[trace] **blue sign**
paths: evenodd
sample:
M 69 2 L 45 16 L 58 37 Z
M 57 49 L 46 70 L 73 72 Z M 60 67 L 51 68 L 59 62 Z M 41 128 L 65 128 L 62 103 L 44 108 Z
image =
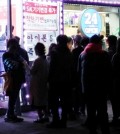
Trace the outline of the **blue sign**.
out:
M 86 9 L 83 13 L 81 17 L 81 26 L 80 24 L 83 34 L 86 35 L 88 37 L 90 37 L 94 35 L 95 34 L 99 34 L 102 28 L 102 22 L 100 14 L 94 9 L 90 8 L 91 9 Z

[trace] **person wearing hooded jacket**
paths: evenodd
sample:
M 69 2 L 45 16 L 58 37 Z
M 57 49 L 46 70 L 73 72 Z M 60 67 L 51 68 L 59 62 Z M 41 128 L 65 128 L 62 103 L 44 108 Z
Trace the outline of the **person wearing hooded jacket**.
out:
M 102 50 L 102 46 L 100 37 L 96 35 L 93 35 L 90 39 L 90 43 L 85 47 L 84 51 L 80 54 L 79 59 L 79 70 L 81 73 L 82 92 L 85 94 L 85 99 L 87 107 L 87 116 L 88 126 L 90 134 L 97 134 L 97 128 L 96 123 L 97 125 L 97 118 L 95 117 L 98 117 L 102 133 L 103 134 L 110 134 L 109 128 L 108 125 L 107 103 L 107 96 L 110 89 L 111 73 L 111 63 L 109 59 L 109 57 L 106 51 Z M 96 114 L 97 112 L 97 116 Z

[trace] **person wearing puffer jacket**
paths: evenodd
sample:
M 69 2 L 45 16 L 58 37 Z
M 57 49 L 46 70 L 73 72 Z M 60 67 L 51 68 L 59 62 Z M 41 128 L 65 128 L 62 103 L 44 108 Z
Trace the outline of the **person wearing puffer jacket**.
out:
M 93 35 L 90 39 L 90 43 L 85 47 L 84 51 L 80 54 L 79 59 L 79 70 L 81 73 L 81 75 L 82 91 L 85 95 L 85 99 L 87 107 L 87 118 L 88 126 L 90 134 L 97 134 L 97 119 L 96 117 L 98 117 L 98 121 L 99 121 L 102 133 L 103 134 L 110 134 L 108 123 L 107 104 L 107 95 L 110 89 L 111 73 L 111 63 L 109 59 L 109 57 L 106 51 L 102 50 L 102 46 L 100 37 L 97 35 Z M 97 116 L 96 115 L 97 112 Z

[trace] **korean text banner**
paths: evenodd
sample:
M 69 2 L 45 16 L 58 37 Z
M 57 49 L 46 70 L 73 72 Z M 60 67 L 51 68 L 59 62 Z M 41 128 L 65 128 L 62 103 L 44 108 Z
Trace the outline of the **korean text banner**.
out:
M 54 6 L 47 4 L 36 3 L 30 2 L 25 2 L 24 5 L 24 13 L 23 11 L 24 17 L 24 29 L 27 30 L 43 30 L 47 31 L 46 30 L 48 31 L 51 30 L 49 31 L 53 30 L 57 30 L 57 5 L 55 6 L 54 4 Z

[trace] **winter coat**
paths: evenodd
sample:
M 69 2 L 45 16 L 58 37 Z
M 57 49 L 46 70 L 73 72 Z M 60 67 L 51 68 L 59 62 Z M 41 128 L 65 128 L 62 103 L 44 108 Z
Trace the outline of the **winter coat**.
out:
M 78 86 L 79 82 L 79 78 L 77 70 L 78 68 L 78 62 L 79 56 L 83 50 L 84 49 L 80 46 L 76 47 L 78 48 L 73 49 L 72 53 L 73 57 L 73 81 L 72 79 L 73 83 L 73 84 L 75 87 Z
M 17 88 L 20 87 L 21 84 L 25 82 L 25 71 L 23 62 L 23 58 L 19 55 L 15 54 L 14 56 L 14 54 L 9 52 L 5 52 L 2 57 L 3 63 L 5 70 L 5 72 L 10 72 L 13 83 L 12 89 L 14 90 L 18 89 L 16 90 L 20 90 Z M 8 95 L 9 95 L 9 93 L 5 93 Z
M 20 47 L 19 48 L 18 52 L 19 54 L 20 55 L 21 55 L 27 63 L 28 65 L 29 63 L 29 59 L 28 54 L 26 50 Z
M 120 54 L 119 53 L 115 53 L 113 56 L 112 60 L 113 74 L 113 81 L 114 91 L 114 95 L 118 98 L 116 99 L 120 98 Z M 118 102 L 117 101 L 117 103 L 118 103 Z
M 116 52 L 116 49 L 108 48 L 108 54 L 111 61 L 113 56 Z
M 67 86 L 65 87 L 70 87 L 72 83 L 72 68 L 73 70 L 72 65 L 73 65 L 72 63 L 73 59 L 72 61 L 72 55 L 70 51 L 66 49 L 58 47 L 54 53 L 52 53 L 51 58 L 49 73 L 49 81 L 50 85 L 56 86 L 57 87 L 61 86 L 63 87 Z M 59 89 L 64 93 L 69 91 L 69 89 L 65 89 L 67 90 L 65 92 L 63 88 Z M 57 93 L 58 91 L 59 93 L 58 89 L 55 89 Z
M 115 79 L 119 79 L 120 81 L 120 54 L 119 53 L 115 53 L 112 58 L 112 64 L 114 77 Z
M 33 105 L 36 106 L 45 106 L 47 105 L 48 91 L 47 87 L 48 75 L 48 64 L 46 58 L 44 56 L 42 57 L 43 56 L 39 57 L 35 60 L 31 69 L 31 76 L 30 89 L 32 100 Z
M 86 98 L 97 99 L 101 99 L 106 98 L 109 91 L 111 87 L 111 77 L 112 77 L 111 73 L 112 68 L 110 60 L 108 55 L 106 51 L 102 50 L 102 49 L 101 45 L 91 43 L 87 45 L 85 49 L 82 53 L 79 58 L 79 64 L 80 62 L 79 70 L 81 70 L 81 75 L 82 89 L 85 94 L 88 97 Z

